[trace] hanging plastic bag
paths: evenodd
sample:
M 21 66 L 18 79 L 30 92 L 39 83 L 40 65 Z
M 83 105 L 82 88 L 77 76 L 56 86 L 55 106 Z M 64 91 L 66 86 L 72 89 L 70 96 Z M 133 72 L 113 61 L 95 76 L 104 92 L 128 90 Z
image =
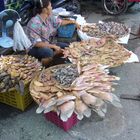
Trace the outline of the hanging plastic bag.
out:
M 31 42 L 25 33 L 22 27 L 19 22 L 19 20 L 15 23 L 14 28 L 13 35 L 14 43 L 13 50 L 16 51 L 25 51 L 23 50 L 27 51 L 30 46 L 32 45 Z

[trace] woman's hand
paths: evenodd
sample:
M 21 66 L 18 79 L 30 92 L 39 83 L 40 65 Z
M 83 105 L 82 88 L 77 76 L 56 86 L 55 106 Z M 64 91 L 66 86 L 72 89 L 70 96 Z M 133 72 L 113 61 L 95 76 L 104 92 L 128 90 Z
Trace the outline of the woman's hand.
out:
M 80 30 L 81 29 L 81 25 L 80 25 L 77 23 L 75 23 L 77 29 Z
M 59 51 L 61 48 L 60 47 L 55 45 L 51 45 L 51 48 L 55 50 L 55 51 Z
M 75 24 L 77 29 L 79 30 L 81 27 L 75 20 L 71 20 L 73 25 L 74 24 Z
M 63 53 L 63 51 L 59 46 L 55 45 L 51 45 L 51 48 L 54 49 L 55 55 L 62 55 Z

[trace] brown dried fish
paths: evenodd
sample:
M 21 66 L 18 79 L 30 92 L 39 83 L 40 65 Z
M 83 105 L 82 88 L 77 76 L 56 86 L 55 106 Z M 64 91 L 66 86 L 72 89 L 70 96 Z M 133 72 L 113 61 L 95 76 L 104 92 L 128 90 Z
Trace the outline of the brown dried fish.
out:
M 66 95 L 64 96 L 63 96 L 57 99 L 57 105 L 60 105 L 64 103 L 69 101 L 77 99 L 76 98 L 76 97 L 72 95 Z
M 82 120 L 85 114 L 86 117 L 90 117 L 91 115 L 91 109 L 89 109 L 87 105 L 80 100 L 76 100 L 75 105 L 75 113 L 77 114 L 77 118 L 80 120 Z
M 85 95 L 84 93 L 81 97 L 81 98 L 85 104 L 89 106 L 90 107 L 94 106 L 96 103 L 97 97 L 91 95 L 87 93 Z
M 99 40 L 98 41 L 94 39 L 86 41 L 82 41 L 82 45 L 81 46 L 81 42 L 75 42 L 70 45 L 70 48 L 74 51 L 78 53 L 77 57 L 73 57 L 73 56 L 69 48 L 67 48 L 67 52 L 68 56 L 67 56 L 70 60 L 72 63 L 76 64 L 78 60 L 79 62 L 80 60 L 81 65 L 93 64 L 97 63 L 99 64 L 106 65 L 109 67 L 114 67 L 118 66 L 125 63 L 123 62 L 129 59 L 131 55 L 131 53 L 125 49 L 122 45 L 116 43 L 113 38 L 107 37 L 107 38 L 103 38 Z M 93 42 L 95 42 L 95 45 L 93 45 Z M 69 50 L 69 55 L 68 53 Z
M 87 92 L 101 99 L 112 102 L 113 100 L 113 98 L 110 93 L 104 92 L 99 90 L 91 89 L 93 90 L 88 90 Z
M 81 65 L 79 62 L 80 66 L 80 70 L 81 69 L 78 75 L 76 74 L 75 76 L 75 72 L 78 73 L 78 69 L 79 69 L 76 65 L 70 64 L 58 65 L 47 69 L 42 71 L 41 74 L 36 77 L 31 83 L 30 88 L 31 94 L 33 97 L 37 97 L 35 101 L 39 104 L 39 108 L 38 108 L 37 112 L 42 112 L 43 110 L 46 114 L 49 111 L 56 111 L 58 115 L 60 115 L 61 120 L 66 121 L 67 121 L 70 116 L 75 112 L 80 120 L 85 116 L 90 118 L 91 112 L 92 110 L 96 112 L 99 116 L 104 117 L 106 112 L 106 106 L 105 101 L 106 101 L 117 107 L 120 107 L 120 102 L 118 98 L 113 94 L 111 93 L 112 89 L 113 81 L 118 80 L 119 80 L 119 78 L 115 76 L 108 75 L 104 68 L 99 65 L 100 64 L 95 64 Z M 65 87 L 63 86 L 60 81 L 63 77 L 64 75 L 66 79 L 71 79 L 72 84 L 66 83 Z M 41 92 L 40 89 L 45 89 L 46 86 L 51 88 L 49 89 L 51 90 L 45 92 Z M 40 86 L 36 86 L 38 83 L 35 85 L 33 81 L 37 81 L 41 82 Z M 38 92 L 33 93 L 35 86 L 38 88 Z M 48 85 L 48 82 L 52 82 L 53 80 L 54 84 L 52 85 Z M 56 78 L 55 79 L 54 74 L 58 76 L 60 78 Z M 49 78 L 47 78 L 48 74 L 49 72 Z
M 6 56 L 1 56 L 0 59 L 0 70 L 2 71 L 3 75 L 1 75 L 0 76 L 0 83 L 3 82 L 5 83 L 5 87 L 3 87 L 7 90 L 6 91 L 10 90 L 12 88 L 19 86 L 21 90 L 19 91 L 23 91 L 22 85 L 21 87 L 21 82 L 19 81 L 23 81 L 24 84 L 26 84 L 30 82 L 33 78 L 36 72 L 40 71 L 41 66 L 39 62 L 34 58 L 30 57 L 26 55 L 8 55 Z M 29 70 L 29 66 L 26 66 L 31 64 L 34 63 L 36 65 L 35 69 L 31 68 Z M 1 76 L 4 76 L 4 74 L 8 75 L 9 77 L 7 81 L 7 79 L 3 77 L 1 81 Z

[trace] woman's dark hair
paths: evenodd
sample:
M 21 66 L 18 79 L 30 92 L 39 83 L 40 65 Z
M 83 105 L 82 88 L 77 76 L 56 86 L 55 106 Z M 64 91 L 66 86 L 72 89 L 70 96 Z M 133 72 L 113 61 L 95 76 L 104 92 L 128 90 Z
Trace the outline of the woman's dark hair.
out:
M 35 6 L 34 11 L 34 15 L 39 14 L 41 13 L 43 8 L 45 8 L 49 6 L 50 0 L 35 0 Z

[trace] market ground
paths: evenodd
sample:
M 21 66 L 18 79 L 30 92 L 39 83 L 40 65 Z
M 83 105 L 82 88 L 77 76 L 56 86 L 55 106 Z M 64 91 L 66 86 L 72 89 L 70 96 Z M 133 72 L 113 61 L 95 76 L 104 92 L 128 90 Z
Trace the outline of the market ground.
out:
M 25 112 L 21 112 L 6 105 L 0 104 L 0 140 L 140 140 L 140 101 L 121 100 L 123 107 L 122 109 L 117 109 L 111 106 L 108 107 L 108 112 L 104 120 L 99 119 L 94 113 L 90 119 L 85 119 L 81 121 L 67 133 L 48 121 L 46 121 L 43 115 L 37 115 L 35 112 L 37 106 L 33 103 Z M 134 64 L 126 64 L 112 70 L 116 75 L 121 77 L 119 84 L 116 88 L 115 93 L 119 95 L 124 94 L 128 94 L 135 95 L 140 94 L 140 66 L 139 62 Z M 98 22 L 98 20 L 113 20 L 122 22 L 127 24 L 132 27 L 132 32 L 136 32 L 139 26 L 140 22 L 140 4 L 136 5 L 132 10 L 130 10 L 125 14 L 118 17 L 114 16 L 103 15 L 101 11 L 102 11 L 98 6 L 92 7 L 91 8 L 90 3 L 88 6 L 84 7 L 87 11 L 82 13 L 87 16 L 87 22 Z M 135 40 L 130 40 L 126 47 L 136 53 L 140 58 L 140 38 Z

